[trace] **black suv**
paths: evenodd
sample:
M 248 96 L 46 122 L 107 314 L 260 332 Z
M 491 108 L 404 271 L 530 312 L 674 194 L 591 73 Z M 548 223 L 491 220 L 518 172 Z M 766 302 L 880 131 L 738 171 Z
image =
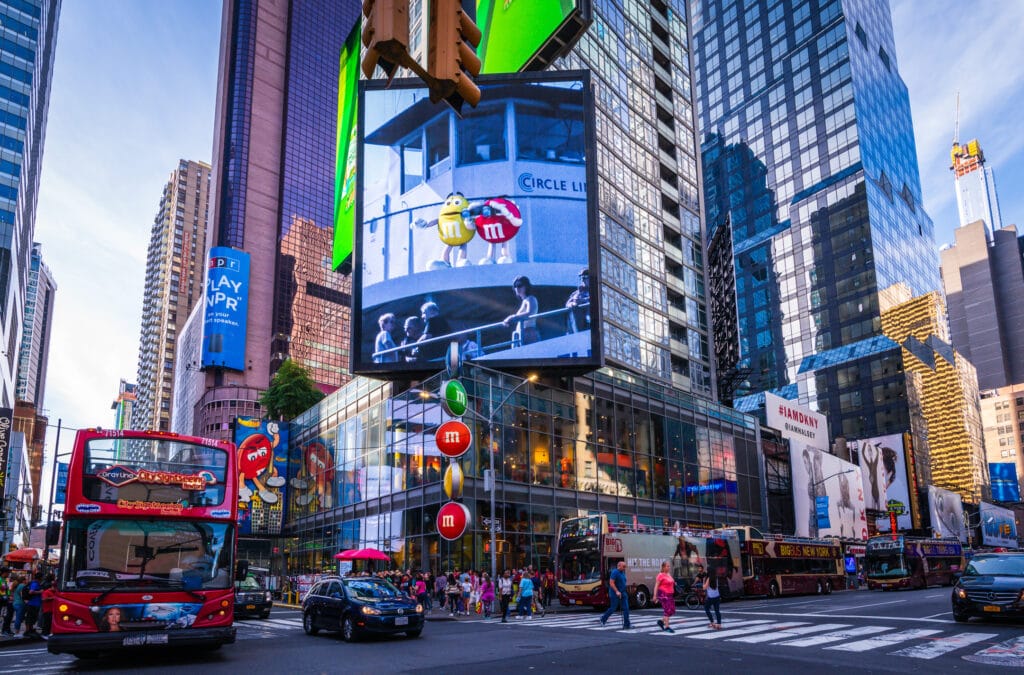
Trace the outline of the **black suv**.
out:
M 952 595 L 952 611 L 954 619 L 959 622 L 967 622 L 971 616 L 1000 617 L 1024 617 L 1024 553 L 986 553 L 975 555 L 967 565 L 963 574 L 955 584 Z
M 243 616 L 258 616 L 262 618 L 269 618 L 273 602 L 271 592 L 262 587 L 257 579 L 249 575 L 245 580 L 235 583 L 234 615 L 238 617 Z
M 312 587 L 303 600 L 303 630 L 310 635 L 316 635 L 321 630 L 340 631 L 345 641 L 353 641 L 365 633 L 393 634 L 404 632 L 409 638 L 416 638 L 421 634 L 424 623 L 423 606 L 402 594 L 396 587 L 384 580 L 371 577 L 328 577 L 321 580 Z

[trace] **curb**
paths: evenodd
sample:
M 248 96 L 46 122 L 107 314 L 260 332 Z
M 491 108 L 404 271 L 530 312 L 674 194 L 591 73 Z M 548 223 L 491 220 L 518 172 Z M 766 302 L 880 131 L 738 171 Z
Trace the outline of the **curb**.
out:
M 35 645 L 38 643 L 45 643 L 46 639 L 42 636 L 31 636 L 29 637 L 8 637 L 0 638 L 0 650 L 15 646 L 24 646 Z

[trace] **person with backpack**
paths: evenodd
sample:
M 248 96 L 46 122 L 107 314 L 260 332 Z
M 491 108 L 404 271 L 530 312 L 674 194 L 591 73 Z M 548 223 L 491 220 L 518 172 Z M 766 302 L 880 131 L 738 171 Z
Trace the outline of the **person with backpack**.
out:
M 498 590 L 500 598 L 500 606 L 502 617 L 501 622 L 506 623 L 511 601 L 513 597 L 513 585 L 510 571 L 506 569 L 498 581 Z
M 456 616 L 460 610 L 461 586 L 457 575 L 458 569 L 454 573 L 449 575 L 446 590 L 450 616 Z
M 718 569 L 714 573 L 708 574 L 704 581 L 705 599 L 704 607 L 709 621 L 709 627 L 717 630 L 721 630 L 721 597 L 719 585 Z M 712 609 L 714 609 L 715 615 L 715 619 L 712 618 Z

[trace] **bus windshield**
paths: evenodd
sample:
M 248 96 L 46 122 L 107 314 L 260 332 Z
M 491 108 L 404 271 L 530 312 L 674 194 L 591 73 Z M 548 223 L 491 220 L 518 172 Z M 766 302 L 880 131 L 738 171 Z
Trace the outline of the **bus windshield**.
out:
M 596 581 L 601 579 L 601 558 L 596 548 L 591 551 L 576 551 L 564 553 L 560 560 L 560 566 L 562 581 L 568 583 L 582 583 Z
M 908 572 L 905 567 L 903 554 L 894 552 L 892 553 L 877 553 L 868 555 L 866 560 L 867 566 L 867 576 L 874 578 L 897 577 L 907 576 Z
M 103 437 L 90 439 L 85 445 L 84 462 L 82 469 L 82 491 L 85 498 L 93 501 L 134 505 L 139 508 L 160 504 L 203 506 L 217 506 L 225 503 L 225 482 L 228 460 L 227 452 L 221 449 L 162 437 L 142 438 Z
M 227 523 L 177 521 L 104 519 L 71 519 L 66 524 L 67 541 L 62 566 L 62 589 L 68 591 L 95 590 L 151 590 L 166 589 L 201 590 L 226 589 L 232 586 L 232 553 L 234 537 L 233 527 Z

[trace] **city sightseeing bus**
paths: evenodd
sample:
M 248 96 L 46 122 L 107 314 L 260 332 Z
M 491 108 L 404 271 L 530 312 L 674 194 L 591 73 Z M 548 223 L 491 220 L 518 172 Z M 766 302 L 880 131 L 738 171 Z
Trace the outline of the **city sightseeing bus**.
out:
M 560 521 L 556 555 L 557 594 L 561 605 L 587 605 L 606 608 L 610 601 L 607 580 L 619 561 L 625 560 L 630 606 L 641 608 L 650 603 L 662 562 L 670 562 L 673 576 L 677 581 L 677 590 L 685 586 L 696 574 L 698 564 L 703 564 L 708 573 L 718 573 L 723 598 L 739 597 L 743 592 L 743 581 L 740 572 L 739 541 L 735 532 L 728 530 L 686 532 L 676 535 L 669 533 L 632 532 L 620 527 L 610 531 L 607 515 L 601 514 Z
M 828 594 L 833 590 L 846 588 L 846 581 L 842 548 L 837 541 L 819 540 L 779 535 L 764 535 L 754 527 L 731 528 L 736 530 L 740 538 L 741 560 L 744 590 L 747 595 L 765 595 L 773 598 L 787 595 L 811 593 Z
M 866 546 L 865 563 L 867 585 L 870 590 L 880 589 L 884 591 L 899 588 L 912 588 L 923 589 L 931 585 L 952 585 L 965 567 L 963 548 L 958 539 L 938 539 L 897 535 L 880 535 L 869 539 Z
M 154 431 L 115 431 L 88 429 L 77 432 L 69 467 L 60 570 L 53 603 L 52 634 L 47 643 L 50 653 L 71 653 L 83 659 L 114 650 L 188 646 L 213 650 L 236 639 L 233 624 L 233 589 L 236 542 L 237 487 L 234 448 L 231 443 Z

